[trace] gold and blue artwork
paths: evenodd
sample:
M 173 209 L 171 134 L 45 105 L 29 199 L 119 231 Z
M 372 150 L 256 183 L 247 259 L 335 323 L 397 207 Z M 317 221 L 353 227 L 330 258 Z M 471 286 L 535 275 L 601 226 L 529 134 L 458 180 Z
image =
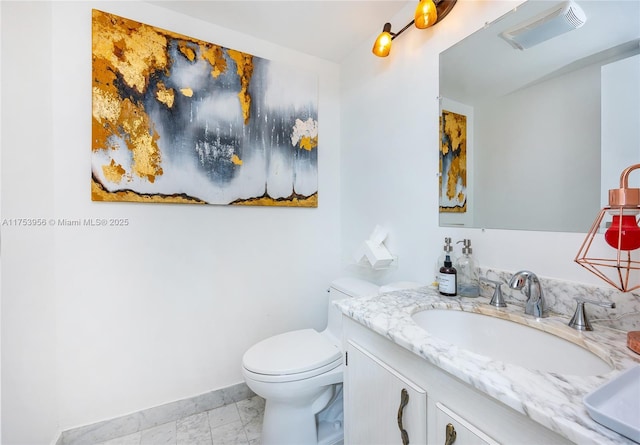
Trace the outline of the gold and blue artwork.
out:
M 318 116 L 318 76 L 298 67 L 289 66 L 93 9 L 92 17 L 92 200 L 97 201 L 119 201 L 317 207 L 318 193 Z
M 465 213 L 467 209 L 467 121 L 466 116 L 449 111 L 443 110 L 440 120 L 441 125 L 439 158 L 440 182 L 439 187 L 440 213 Z

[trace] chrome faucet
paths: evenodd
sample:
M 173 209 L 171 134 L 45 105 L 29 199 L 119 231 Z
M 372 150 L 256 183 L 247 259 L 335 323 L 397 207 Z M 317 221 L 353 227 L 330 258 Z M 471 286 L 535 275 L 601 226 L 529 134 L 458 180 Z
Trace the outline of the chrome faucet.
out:
M 610 308 L 615 308 L 616 306 L 614 302 L 606 301 L 599 301 L 586 299 L 581 297 L 578 297 L 574 299 L 577 301 L 577 305 L 576 310 L 573 316 L 568 325 L 573 328 L 577 330 L 581 330 L 592 331 L 593 329 L 590 323 L 583 304 L 588 303 L 603 307 Z
M 486 282 L 493 284 L 495 287 L 494 293 L 491 299 L 489 304 L 498 308 L 507 307 L 507 305 L 502 294 L 501 289 L 502 282 L 489 279 L 485 277 L 480 277 L 480 280 Z
M 534 316 L 538 318 L 543 318 L 548 316 L 548 311 L 539 279 L 534 273 L 526 270 L 522 270 L 513 275 L 509 282 L 509 287 L 513 289 L 522 290 L 527 297 L 525 305 L 525 314 Z

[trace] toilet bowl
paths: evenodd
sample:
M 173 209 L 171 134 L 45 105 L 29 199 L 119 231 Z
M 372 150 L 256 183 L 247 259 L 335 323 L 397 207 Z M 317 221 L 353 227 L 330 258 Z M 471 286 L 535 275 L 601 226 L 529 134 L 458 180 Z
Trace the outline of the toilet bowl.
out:
M 378 294 L 379 287 L 371 283 L 353 278 L 342 278 L 332 282 L 329 292 L 328 319 L 327 328 L 321 332 L 311 329 L 305 329 L 287 332 L 265 339 L 248 349 L 242 359 L 242 374 L 249 388 L 266 400 L 261 438 L 261 445 L 334 445 L 343 443 L 343 410 L 342 406 L 343 356 L 341 341 L 342 320 L 340 312 L 331 302 L 343 298 Z

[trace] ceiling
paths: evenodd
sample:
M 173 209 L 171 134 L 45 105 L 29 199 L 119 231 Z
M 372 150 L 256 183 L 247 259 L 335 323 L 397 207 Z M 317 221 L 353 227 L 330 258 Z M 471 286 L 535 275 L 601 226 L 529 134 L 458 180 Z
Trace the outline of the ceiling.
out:
M 282 1 L 260 0 L 235 0 L 219 1 L 215 0 L 197 1 L 160 0 L 148 2 L 159 6 L 264 40 L 323 59 L 339 63 L 355 48 L 368 40 L 373 44 L 376 34 L 380 32 L 385 22 L 390 21 L 395 14 L 413 0 L 286 0 Z M 405 23 L 394 24 L 394 29 L 404 25 Z M 407 17 L 407 23 L 414 17 Z

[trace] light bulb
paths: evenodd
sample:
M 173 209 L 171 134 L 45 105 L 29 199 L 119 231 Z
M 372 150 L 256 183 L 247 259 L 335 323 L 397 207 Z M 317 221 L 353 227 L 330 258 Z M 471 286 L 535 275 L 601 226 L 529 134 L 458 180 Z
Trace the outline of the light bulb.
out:
M 416 28 L 423 29 L 429 27 L 436 23 L 437 19 L 437 9 L 435 4 L 433 0 L 421 0 L 418 5 L 415 11 L 415 15 L 414 19 Z
M 372 50 L 373 54 L 379 57 L 386 57 L 390 52 L 392 40 L 391 29 L 391 23 L 386 23 L 383 28 L 382 32 L 377 38 L 375 42 Z
M 637 212 L 633 212 L 633 214 L 625 214 L 624 212 L 614 214 L 612 223 L 605 233 L 604 237 L 606 242 L 612 247 L 623 251 L 630 251 L 640 248 L 640 228 L 637 223 L 636 216 Z

